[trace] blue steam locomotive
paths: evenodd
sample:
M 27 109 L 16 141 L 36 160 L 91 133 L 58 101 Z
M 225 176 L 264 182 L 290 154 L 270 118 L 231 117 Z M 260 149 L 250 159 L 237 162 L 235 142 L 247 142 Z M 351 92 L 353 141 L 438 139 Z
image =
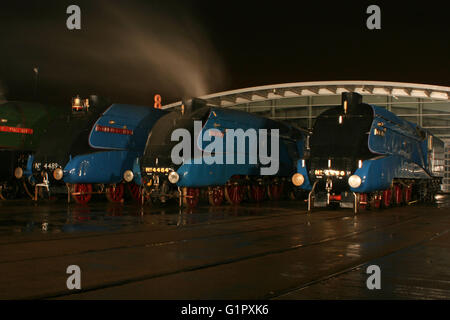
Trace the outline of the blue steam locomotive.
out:
M 130 173 L 134 163 L 143 153 L 148 135 L 152 127 L 159 118 L 164 115 L 166 111 L 145 106 L 114 104 L 106 110 L 93 126 L 88 139 L 91 152 L 72 157 L 63 170 L 63 181 L 69 185 L 69 191 L 77 203 L 87 203 L 93 193 L 105 193 L 107 199 L 111 202 L 123 202 L 126 187 L 133 199 L 140 200 L 140 186 L 133 182 L 133 177 Z
M 443 163 L 444 143 L 426 130 L 410 122 L 403 120 L 384 108 L 362 103 L 362 96 L 356 93 L 343 93 L 341 106 L 332 107 L 318 116 L 310 140 L 310 157 L 298 161 L 297 173 L 292 176 L 293 184 L 309 192 L 308 201 L 309 211 L 315 206 L 329 206 L 353 207 L 356 213 L 359 209 L 386 207 L 419 201 L 431 201 L 439 190 L 444 170 Z
M 144 190 L 144 197 L 152 201 L 165 202 L 172 198 L 179 199 L 179 204 L 188 207 L 195 207 L 203 196 L 212 206 L 220 205 L 225 199 L 231 204 L 238 204 L 245 199 L 257 202 L 262 201 L 266 196 L 274 200 L 280 199 L 283 194 L 289 192 L 292 185 L 288 178 L 294 173 L 296 161 L 304 156 L 305 143 L 308 132 L 273 120 L 245 112 L 210 106 L 200 99 L 194 99 L 183 104 L 180 109 L 164 115 L 153 127 L 148 139 L 145 151 L 139 166 L 134 166 L 134 175 L 141 177 Z M 179 140 L 173 139 L 173 133 L 181 129 L 192 138 L 190 151 L 184 150 L 181 161 L 177 164 L 173 158 Z M 270 174 L 262 174 L 269 164 L 270 156 L 277 164 L 276 170 Z M 242 134 L 241 140 L 234 135 L 239 129 Z M 272 150 L 272 154 L 264 153 L 261 149 Z M 214 141 L 216 148 L 211 149 L 211 141 Z M 278 155 L 273 153 L 276 142 Z
M 107 199 L 112 202 L 122 202 L 125 194 L 125 181 L 131 182 L 124 173 L 133 167 L 133 161 L 142 155 L 148 134 L 153 125 L 166 111 L 161 110 L 150 107 L 120 104 L 103 104 L 97 108 L 74 105 L 72 114 L 66 119 L 60 119 L 51 126 L 47 133 L 48 139 L 43 140 L 35 155 L 29 159 L 26 171 L 36 185 L 36 198 L 46 190 L 55 194 L 60 193 L 67 193 L 69 202 L 71 196 L 77 203 L 86 204 L 91 200 L 93 194 L 105 194 Z M 139 186 L 129 183 L 126 187 L 132 197 L 140 199 Z

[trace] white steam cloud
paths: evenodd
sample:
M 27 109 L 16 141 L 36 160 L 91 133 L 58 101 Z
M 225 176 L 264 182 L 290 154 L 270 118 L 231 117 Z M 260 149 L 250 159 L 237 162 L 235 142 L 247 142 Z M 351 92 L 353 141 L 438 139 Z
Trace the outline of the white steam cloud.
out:
M 153 95 L 159 93 L 163 95 L 163 104 L 168 103 L 166 96 L 176 99 L 203 95 L 223 88 L 226 79 L 223 65 L 220 56 L 216 51 L 207 32 L 202 28 L 192 12 L 182 3 L 176 3 L 168 7 L 150 2 L 118 1 L 90 1 L 81 5 L 81 30 L 67 30 L 65 20 L 70 16 L 65 13 L 64 3 L 58 14 L 41 20 L 30 20 L 14 21 L 14 30 L 17 36 L 8 38 L 5 47 L 15 49 L 9 63 L 16 74 L 23 74 L 32 89 L 30 73 L 34 67 L 39 66 L 39 89 L 47 92 L 70 92 L 71 95 L 93 93 L 130 103 L 153 103 Z M 80 88 L 87 92 L 80 92 Z
M 224 83 L 225 75 L 221 60 L 201 27 L 196 24 L 193 18 L 185 13 L 177 13 L 173 15 L 149 12 L 139 12 L 115 6 L 113 2 L 108 1 L 99 17 L 98 21 L 84 20 L 82 10 L 82 37 L 66 37 L 62 36 L 57 50 L 64 50 L 63 55 L 67 55 L 68 59 L 76 54 L 75 59 L 89 66 L 89 70 L 81 70 L 69 62 L 56 72 L 51 72 L 54 81 L 58 81 L 62 72 L 70 76 L 70 80 L 83 85 L 91 80 L 86 76 L 102 79 L 102 85 L 113 90 L 119 89 L 138 96 L 152 97 L 156 93 L 151 90 L 167 92 L 179 98 L 186 97 L 201 96 L 221 87 Z

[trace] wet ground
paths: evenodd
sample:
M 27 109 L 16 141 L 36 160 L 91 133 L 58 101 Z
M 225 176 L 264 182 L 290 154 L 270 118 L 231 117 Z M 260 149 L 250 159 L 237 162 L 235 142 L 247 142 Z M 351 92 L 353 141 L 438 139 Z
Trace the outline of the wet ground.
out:
M 329 210 L 319 209 L 308 215 L 305 203 L 288 201 L 213 208 L 204 205 L 191 212 L 181 211 L 175 206 L 156 207 L 96 202 L 86 206 L 67 204 L 63 201 L 34 203 L 29 201 L 0 202 L 0 298 L 113 299 L 450 299 L 450 196 L 438 196 L 438 204 L 433 206 L 409 206 L 376 211 L 364 211 L 355 216 L 350 209 Z M 81 270 L 81 291 L 69 291 L 66 286 L 68 265 L 78 265 Z M 369 265 L 379 265 L 381 273 L 381 290 L 368 290 L 366 283 L 369 276 L 365 271 Z

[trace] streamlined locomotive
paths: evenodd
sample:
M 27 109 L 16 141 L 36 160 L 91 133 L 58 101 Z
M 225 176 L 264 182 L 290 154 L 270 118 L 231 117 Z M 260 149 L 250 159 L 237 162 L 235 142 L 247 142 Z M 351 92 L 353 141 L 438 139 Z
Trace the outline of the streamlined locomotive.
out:
M 110 104 L 105 101 L 99 101 L 97 97 L 90 107 L 82 106 L 73 108 L 73 113 L 66 120 L 62 119 L 49 130 L 48 144 L 40 146 L 35 156 L 28 161 L 35 181 L 43 181 L 36 185 L 40 191 L 50 190 L 54 193 L 67 193 L 69 202 L 71 197 L 78 203 L 85 204 L 91 200 L 93 194 L 105 194 L 107 199 L 112 202 L 120 202 L 124 200 L 125 187 L 134 198 L 140 199 L 139 187 L 132 183 L 133 177 L 128 179 L 129 175 L 123 175 L 127 170 L 132 169 L 133 163 L 143 152 L 149 131 L 157 119 L 167 112 L 152 107 L 123 104 Z M 122 182 L 131 182 L 126 185 Z M 61 130 L 65 126 L 65 131 Z
M 179 203 L 188 207 L 195 207 L 202 196 L 215 206 L 220 205 L 225 198 L 230 204 L 238 204 L 246 198 L 256 202 L 262 201 L 266 197 L 277 201 L 285 193 L 290 191 L 289 177 L 295 172 L 295 162 L 304 156 L 305 141 L 308 132 L 274 120 L 241 111 L 210 106 L 200 99 L 194 99 L 183 104 L 179 110 L 172 111 L 159 119 L 150 132 L 144 154 L 139 164 L 134 167 L 135 176 L 139 175 L 144 189 L 144 197 L 153 201 L 165 202 L 172 198 L 179 199 Z M 254 149 L 259 141 L 259 150 L 261 147 L 261 141 L 266 141 L 265 149 L 270 151 L 274 143 L 274 129 L 278 130 L 279 154 L 273 159 L 280 162 L 277 170 L 273 174 L 263 175 L 261 170 L 268 164 L 267 157 L 262 161 L 255 159 Z M 172 139 L 177 129 L 183 129 L 188 136 L 193 137 L 191 143 L 191 152 L 183 153 L 182 163 L 174 163 L 173 153 L 180 141 Z M 228 137 L 239 130 L 250 134 L 254 133 L 253 141 L 248 136 L 239 142 L 235 150 L 226 143 Z M 214 141 L 216 146 L 220 146 L 219 150 L 210 148 L 210 141 Z M 246 160 L 238 162 L 239 153 Z M 265 131 L 267 140 L 261 139 Z M 227 161 L 227 156 L 233 158 L 233 161 Z M 196 134 L 196 127 L 200 131 Z
M 292 183 L 309 192 L 307 209 L 311 210 L 314 206 L 339 205 L 343 207 L 352 206 L 356 212 L 361 208 L 373 208 L 388 207 L 394 204 L 398 205 L 418 200 L 431 201 L 439 190 L 443 174 L 443 161 L 444 143 L 426 130 L 397 116 L 384 108 L 362 103 L 362 96 L 356 93 L 342 93 L 342 106 L 332 107 L 318 116 L 310 140 L 310 158 L 298 160 L 297 173 L 292 176 Z
M 132 171 L 133 165 L 143 153 L 149 132 L 156 121 L 168 111 L 153 108 L 153 107 L 122 104 L 112 104 L 92 127 L 88 140 L 90 148 L 89 152 L 77 155 L 73 153 L 69 161 L 61 172 L 62 180 L 68 185 L 70 193 L 76 202 L 84 204 L 90 201 L 93 193 L 105 193 L 107 199 L 111 202 L 122 202 L 126 191 L 137 201 L 141 200 L 140 185 L 133 182 L 134 178 Z

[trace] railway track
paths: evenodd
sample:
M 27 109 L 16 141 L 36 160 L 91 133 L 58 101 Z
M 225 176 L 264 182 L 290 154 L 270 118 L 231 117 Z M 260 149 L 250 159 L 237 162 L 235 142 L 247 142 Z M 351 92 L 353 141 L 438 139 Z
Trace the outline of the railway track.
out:
M 77 248 L 45 255 L 38 251 L 36 256 L 16 259 L 0 259 L 0 271 L 9 269 L 15 265 L 21 267 L 53 264 L 57 266 L 78 261 L 84 273 L 100 274 L 102 267 L 96 268 L 92 267 L 94 259 L 101 262 L 108 279 L 99 281 L 91 277 L 84 281 L 82 292 L 73 293 L 60 286 L 60 290 L 46 288 L 29 290 L 30 295 L 16 292 L 21 297 L 30 299 L 95 297 L 97 292 L 113 291 L 147 282 L 164 281 L 171 278 L 178 278 L 183 275 L 203 273 L 208 274 L 214 270 L 236 266 L 251 262 L 271 260 L 280 255 L 295 255 L 301 252 L 313 252 L 316 246 L 319 253 L 325 248 L 359 237 L 370 237 L 389 232 L 395 234 L 396 229 L 413 230 L 424 217 L 416 211 L 412 214 L 410 208 L 395 208 L 394 211 L 366 212 L 354 217 L 348 210 L 316 212 L 312 214 L 301 214 L 295 209 L 284 209 L 282 213 L 265 215 L 254 217 L 234 217 L 230 219 L 184 226 L 180 228 L 175 227 L 133 232 L 119 232 L 108 234 L 85 235 L 78 237 L 51 239 L 40 242 L 33 241 L 2 243 L 0 247 L 14 249 L 14 246 L 22 246 L 22 250 L 32 244 L 45 246 L 51 243 L 55 247 L 59 247 L 58 243 L 88 241 L 93 243 L 86 248 Z M 149 271 L 143 271 L 138 268 L 125 264 L 118 270 L 108 270 L 107 266 L 120 266 L 113 256 L 122 257 L 130 255 L 130 263 L 140 258 L 145 266 L 155 266 Z M 297 285 L 259 294 L 250 298 L 275 298 L 292 290 L 298 290 L 304 283 L 293 282 Z M 330 269 L 331 275 L 366 262 L 366 256 L 352 259 L 344 263 L 344 270 L 341 263 Z M 33 277 L 49 278 L 50 274 L 43 272 L 36 272 Z M 147 261 L 152 257 L 163 260 L 166 265 Z M 56 277 L 65 285 L 65 274 Z M 213 253 L 214 246 L 225 252 Z M 322 274 L 315 280 L 328 277 Z M 109 244 L 102 247 L 102 239 Z M 121 243 L 114 245 L 114 238 Z M 50 283 L 55 283 L 57 279 L 51 279 Z M 398 245 L 394 251 L 402 249 Z M 5 290 L 4 297 L 9 298 Z M 96 249 L 94 243 L 100 244 Z

